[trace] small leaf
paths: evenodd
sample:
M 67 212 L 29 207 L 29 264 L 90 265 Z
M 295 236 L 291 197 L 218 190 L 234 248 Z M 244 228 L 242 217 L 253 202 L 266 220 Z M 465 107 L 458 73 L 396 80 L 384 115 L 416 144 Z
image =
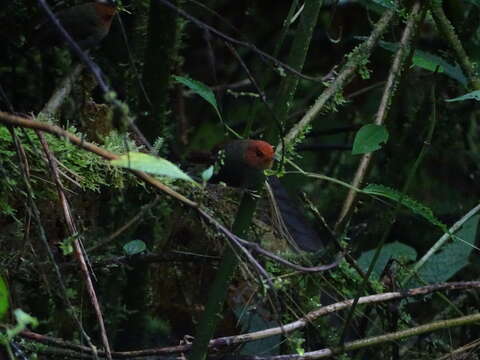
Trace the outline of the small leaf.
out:
M 212 90 L 206 85 L 196 80 L 186 77 L 177 76 L 173 75 L 174 79 L 178 82 L 186 86 L 213 106 L 219 118 L 222 120 L 222 117 L 219 110 L 215 96 Z
M 120 158 L 110 161 L 111 165 L 146 172 L 175 179 L 180 179 L 196 183 L 192 178 L 185 173 L 177 166 L 171 162 L 163 158 L 150 155 L 143 153 L 131 152 L 120 157 Z
M 124 245 L 123 248 L 125 254 L 131 256 L 146 251 L 147 248 L 145 243 L 143 241 L 139 240 L 133 240 Z
M 476 90 L 476 91 L 471 92 L 459 97 L 444 100 L 447 102 L 452 102 L 470 100 L 475 100 L 480 101 L 480 90 Z
M 71 236 L 61 241 L 63 242 L 60 242 L 59 246 L 62 251 L 63 255 L 68 255 L 72 253 L 73 253 L 73 244 L 76 238 L 76 236 Z
M 213 176 L 214 170 L 214 166 L 211 166 L 209 167 L 201 173 L 202 180 L 205 182 L 208 182 L 211 178 Z
M 389 136 L 388 132 L 384 126 L 373 124 L 367 124 L 362 127 L 357 133 L 355 137 L 353 145 L 352 154 L 355 155 L 367 153 L 377 150 L 381 148 L 380 144 L 387 141 Z
M 0 276 L 0 320 L 4 317 L 9 307 L 9 295 L 7 286 L 2 276 Z

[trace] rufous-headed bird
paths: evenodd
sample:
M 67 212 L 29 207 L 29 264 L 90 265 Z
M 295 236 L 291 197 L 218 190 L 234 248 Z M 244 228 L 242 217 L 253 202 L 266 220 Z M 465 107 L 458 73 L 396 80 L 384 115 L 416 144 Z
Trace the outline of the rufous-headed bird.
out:
M 113 18 L 117 11 L 116 3 L 112 0 L 98 0 L 94 2 L 90 2 L 75 6 L 55 13 L 55 14 L 65 29 L 77 43 L 84 50 L 97 46 L 109 32 Z M 60 46 L 64 45 L 64 40 L 56 26 L 49 20 L 41 23 L 35 27 L 34 42 L 40 46 Z
M 230 186 L 250 189 L 258 187 L 262 182 L 267 181 L 276 218 L 276 222 L 279 228 L 280 232 L 284 234 L 293 246 L 302 250 L 315 252 L 324 247 L 324 244 L 315 228 L 309 222 L 301 212 L 297 203 L 290 198 L 287 192 L 278 179 L 274 176 L 265 177 L 264 171 L 272 166 L 275 155 L 273 146 L 262 140 L 249 140 L 236 140 L 227 144 L 218 152 L 217 161 L 218 173 L 212 177 L 211 182 L 223 182 Z
M 211 182 L 223 182 L 230 186 L 246 188 L 250 189 L 258 186 L 265 178 L 264 171 L 272 166 L 274 159 L 274 150 L 273 146 L 266 142 L 261 140 L 236 140 L 227 144 L 218 152 L 217 161 L 218 173 L 211 178 Z

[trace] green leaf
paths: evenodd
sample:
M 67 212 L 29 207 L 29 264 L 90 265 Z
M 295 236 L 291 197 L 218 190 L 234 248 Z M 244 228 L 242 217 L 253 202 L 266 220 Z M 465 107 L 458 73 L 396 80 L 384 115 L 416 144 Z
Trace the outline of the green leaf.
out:
M 362 188 L 362 193 L 372 195 L 384 197 L 397 202 L 401 200 L 401 204 L 409 209 L 416 214 L 421 216 L 431 223 L 431 224 L 440 228 L 444 232 L 448 232 L 447 226 L 440 221 L 434 214 L 430 208 L 414 199 L 406 195 L 402 195 L 398 190 L 382 185 L 376 184 L 370 184 L 363 189 Z
M 164 176 L 175 179 L 180 179 L 196 183 L 192 178 L 185 173 L 177 166 L 171 162 L 163 158 L 153 156 L 148 154 L 135 152 L 130 152 L 127 154 L 123 155 L 118 159 L 109 161 L 112 165 L 125 168 L 146 172 L 161 176 Z
M 452 65 L 442 58 L 436 55 L 420 50 L 416 49 L 412 59 L 413 65 L 417 66 L 426 70 L 434 72 L 438 68 L 438 73 L 443 73 L 451 78 L 456 80 L 466 87 L 467 83 L 467 79 L 463 72 L 458 64 Z M 385 49 L 392 52 L 396 52 L 399 47 L 399 43 L 393 43 L 384 41 L 380 41 L 380 46 Z M 364 39 L 364 37 L 359 37 L 359 39 Z
M 419 269 L 418 274 L 420 278 L 428 283 L 432 283 L 443 282 L 448 280 L 469 263 L 468 259 L 474 247 L 480 215 L 475 215 L 465 223 L 462 227 L 453 237 L 453 242 L 448 243 L 438 252 L 431 256 L 427 262 Z
M 134 240 L 129 242 L 123 246 L 123 249 L 126 255 L 132 256 L 133 255 L 138 254 L 147 250 L 146 244 L 143 241 L 139 240 Z
M 476 91 L 471 92 L 459 97 L 444 100 L 447 102 L 452 102 L 470 100 L 475 100 L 480 101 L 480 90 L 476 90 Z
M 12 328 L 6 330 L 6 332 L 8 340 L 10 340 L 21 332 L 27 328 L 27 326 L 32 325 L 32 327 L 34 327 L 38 326 L 38 320 L 20 309 L 16 309 L 15 311 L 14 309 L 14 315 L 16 319 L 17 324 Z
M 68 255 L 72 253 L 73 253 L 73 244 L 77 237 L 77 235 L 73 235 L 65 239 L 61 242 L 60 242 L 59 246 L 62 251 L 63 255 Z
M 9 294 L 7 286 L 2 276 L 0 276 L 0 320 L 4 317 L 9 307 Z
M 382 249 L 377 262 L 374 267 L 372 275 L 378 279 L 380 276 L 388 261 L 392 258 L 402 261 L 413 261 L 417 258 L 417 254 L 416 250 L 408 245 L 398 242 L 395 242 L 384 245 Z M 358 260 L 358 265 L 365 271 L 367 271 L 373 258 L 374 254 L 376 250 L 374 249 L 362 253 Z
M 384 126 L 373 124 L 367 124 L 362 127 L 357 133 L 355 137 L 353 145 L 352 154 L 355 155 L 367 153 L 377 150 L 381 148 L 380 144 L 387 141 L 389 136 L 388 132 Z
M 202 180 L 205 182 L 208 182 L 211 178 L 213 175 L 214 171 L 214 167 L 213 165 L 209 167 L 201 173 Z
M 183 84 L 189 88 L 195 93 L 200 96 L 209 103 L 213 106 L 219 118 L 222 120 L 222 117 L 219 110 L 215 96 L 212 90 L 206 85 L 196 80 L 186 77 L 177 76 L 173 75 L 174 79 L 179 83 Z

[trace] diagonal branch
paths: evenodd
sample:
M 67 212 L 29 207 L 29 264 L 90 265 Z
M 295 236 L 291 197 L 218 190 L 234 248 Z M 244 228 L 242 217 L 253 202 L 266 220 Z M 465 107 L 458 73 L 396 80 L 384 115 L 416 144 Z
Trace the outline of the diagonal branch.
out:
M 421 2 L 416 2 L 411 10 L 409 19 L 401 38 L 400 45 L 393 60 L 380 104 L 374 122 L 377 125 L 383 125 L 388 115 L 388 111 L 393 97 L 396 91 L 406 60 L 412 50 L 411 46 L 417 27 L 425 12 L 425 7 L 421 5 Z M 372 159 L 373 153 L 368 153 L 363 155 L 352 182 L 353 188 L 360 188 L 366 176 Z M 345 200 L 341 211 L 334 228 L 338 231 L 352 210 L 357 194 L 356 190 L 350 189 Z
M 350 55 L 347 62 L 343 67 L 338 75 L 328 87 L 322 93 L 315 102 L 313 106 L 307 111 L 303 117 L 288 133 L 285 138 L 285 143 L 289 145 L 297 136 L 303 132 L 323 109 L 326 104 L 335 94 L 343 89 L 351 80 L 360 66 L 367 60 L 373 49 L 377 44 L 383 34 L 394 17 L 395 11 L 391 9 L 386 11 L 379 21 L 376 24 L 374 29 L 368 39 L 354 50 Z M 282 146 L 279 145 L 276 150 L 279 155 L 282 151 Z

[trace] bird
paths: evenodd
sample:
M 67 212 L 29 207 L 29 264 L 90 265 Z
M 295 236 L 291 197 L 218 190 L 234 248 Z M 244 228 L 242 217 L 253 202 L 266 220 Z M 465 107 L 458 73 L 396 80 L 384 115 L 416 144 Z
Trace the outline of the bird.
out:
M 265 183 L 267 187 L 274 214 L 274 221 L 278 226 L 279 230 L 287 239 L 295 249 L 310 252 L 315 252 L 324 248 L 325 244 L 316 228 L 308 221 L 298 205 L 289 195 L 287 191 L 276 176 L 266 176 L 264 170 L 271 168 L 275 158 L 274 146 L 263 140 L 243 139 L 245 140 L 236 140 L 226 144 L 217 153 L 217 172 L 209 181 L 215 183 L 222 182 L 229 186 L 247 189 L 255 189 Z
M 267 142 L 262 140 L 243 139 L 230 142 L 217 152 L 216 159 L 216 166 L 217 172 L 209 181 L 214 183 L 223 182 L 229 186 L 242 188 L 253 189 L 259 186 L 265 178 L 264 171 L 272 166 L 275 154 L 273 146 Z
M 55 13 L 56 16 L 65 29 L 83 50 L 88 50 L 98 45 L 106 36 L 109 32 L 113 18 L 117 12 L 117 6 L 113 0 L 98 0 L 94 2 L 90 2 L 68 8 Z M 47 46 L 62 46 L 66 43 L 59 31 L 50 19 L 37 24 L 34 30 L 33 42 L 37 45 L 42 47 Z

